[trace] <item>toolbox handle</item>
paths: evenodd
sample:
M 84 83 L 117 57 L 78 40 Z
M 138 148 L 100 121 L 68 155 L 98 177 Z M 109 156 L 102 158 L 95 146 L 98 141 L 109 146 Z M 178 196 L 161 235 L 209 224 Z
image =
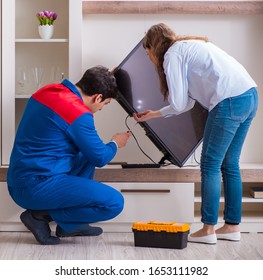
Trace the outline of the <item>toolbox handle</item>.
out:
M 170 189 L 121 189 L 120 191 L 123 193 L 170 193 Z

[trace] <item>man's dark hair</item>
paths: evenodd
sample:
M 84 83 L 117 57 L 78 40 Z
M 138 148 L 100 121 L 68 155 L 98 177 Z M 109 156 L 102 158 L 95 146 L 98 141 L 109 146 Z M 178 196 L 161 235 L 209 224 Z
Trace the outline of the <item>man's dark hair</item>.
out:
M 76 83 L 76 87 L 77 86 L 82 90 L 83 94 L 90 96 L 94 95 L 95 94 L 102 94 L 102 101 L 103 101 L 108 98 L 116 98 L 118 94 L 118 88 L 116 82 L 116 80 L 112 72 L 110 72 L 108 68 L 101 66 L 96 66 L 86 70 L 86 71 L 80 81 Z

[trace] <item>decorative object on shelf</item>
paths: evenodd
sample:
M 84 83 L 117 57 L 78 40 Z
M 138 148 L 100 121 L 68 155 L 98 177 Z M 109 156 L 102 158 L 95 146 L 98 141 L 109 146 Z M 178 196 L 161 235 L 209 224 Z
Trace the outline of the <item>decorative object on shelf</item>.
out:
M 251 187 L 250 190 L 250 195 L 254 198 L 261 198 L 262 200 L 263 196 L 263 186 L 259 187 Z
M 54 31 L 54 22 L 57 18 L 57 14 L 55 12 L 46 10 L 44 11 L 38 12 L 36 15 L 40 23 L 38 27 L 39 34 L 42 39 L 51 39 L 53 35 Z
M 38 28 L 39 34 L 42 39 L 51 39 L 53 35 L 54 31 L 54 26 L 52 25 L 39 25 Z

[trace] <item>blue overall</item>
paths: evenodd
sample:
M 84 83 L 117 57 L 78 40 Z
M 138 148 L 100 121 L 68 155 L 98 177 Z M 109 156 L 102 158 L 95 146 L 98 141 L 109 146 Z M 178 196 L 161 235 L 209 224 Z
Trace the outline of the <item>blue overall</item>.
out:
M 11 156 L 7 179 L 9 192 L 14 201 L 22 208 L 36 210 L 48 210 L 53 220 L 66 231 L 73 230 L 80 227 L 84 224 L 97 222 L 112 219 L 122 211 L 124 203 L 122 195 L 112 187 L 93 180 L 95 167 L 102 167 L 111 161 L 117 153 L 117 145 L 113 142 L 103 143 L 96 131 L 92 112 L 83 102 L 82 98 L 76 87 L 69 80 L 65 80 L 60 84 L 47 85 L 36 92 L 29 100 L 18 128 Z

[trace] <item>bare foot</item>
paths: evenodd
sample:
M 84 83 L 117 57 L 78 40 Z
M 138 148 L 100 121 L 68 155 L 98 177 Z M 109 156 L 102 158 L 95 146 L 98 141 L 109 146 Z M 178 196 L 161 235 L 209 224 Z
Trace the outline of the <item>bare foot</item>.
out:
M 219 234 L 223 234 L 237 232 L 241 231 L 239 229 L 239 225 L 235 225 L 223 224 L 225 225 L 215 231 L 217 232 L 215 233 Z

